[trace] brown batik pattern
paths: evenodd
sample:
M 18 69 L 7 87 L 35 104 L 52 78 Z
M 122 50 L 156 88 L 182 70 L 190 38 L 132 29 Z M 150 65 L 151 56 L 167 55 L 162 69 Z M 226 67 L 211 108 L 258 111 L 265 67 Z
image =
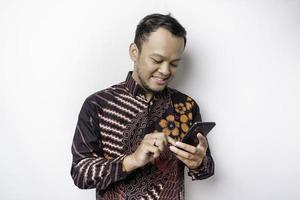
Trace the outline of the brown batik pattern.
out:
M 180 162 L 168 148 L 156 159 L 154 164 L 149 164 L 130 173 L 122 172 L 122 159 L 127 155 L 135 151 L 137 147 L 146 134 L 157 131 L 162 132 L 169 135 L 178 141 L 185 135 L 193 121 L 201 119 L 198 107 L 191 98 L 173 89 L 169 88 L 162 92 L 155 95 L 153 100 L 148 103 L 129 73 L 126 82 L 116 85 L 102 91 L 98 92 L 87 99 L 80 114 L 78 124 L 78 129 L 75 134 L 73 142 L 73 161 L 71 173 L 75 184 L 81 188 L 96 188 L 97 199 L 182 199 L 184 191 L 183 174 L 184 165 Z M 208 149 L 208 155 L 202 165 L 197 172 L 190 172 L 189 175 L 194 179 L 202 179 L 213 175 L 213 171 L 214 165 Z
M 124 191 L 122 196 L 116 196 L 116 192 L 106 192 L 105 199 L 124 198 L 126 193 L 126 199 L 146 199 L 150 198 L 155 199 L 159 199 L 161 195 L 161 192 L 165 190 L 165 184 L 172 188 L 172 194 L 178 196 L 179 190 L 174 188 L 174 183 L 179 184 L 177 180 L 179 178 L 176 172 L 165 174 L 168 170 L 171 162 L 176 168 L 177 164 L 174 160 L 162 161 L 158 160 L 155 164 L 149 164 L 139 169 L 135 170 L 135 172 L 129 175 L 122 183 L 116 184 L 114 186 L 115 189 L 119 188 Z M 154 101 L 153 106 L 147 109 L 143 112 L 137 114 L 137 116 L 131 123 L 127 124 L 126 128 L 124 131 L 123 143 L 124 153 L 128 155 L 134 152 L 146 134 L 153 132 L 158 121 L 163 115 L 172 105 L 172 102 L 170 97 L 171 93 L 167 95 L 160 98 L 155 98 Z M 173 199 L 178 199 L 177 197 L 175 198 L 166 190 L 166 194 Z M 172 171 L 176 171 L 174 167 Z M 120 190 L 118 193 L 120 194 Z
M 160 194 L 164 187 L 167 177 L 162 175 L 160 170 L 156 166 L 152 164 L 148 164 L 142 169 L 138 169 L 136 174 L 134 173 L 132 178 L 128 178 L 124 185 L 125 193 L 132 199 L 139 199 L 144 198 L 148 199 L 150 197 L 153 199 L 159 199 Z M 169 107 L 172 103 L 169 95 L 159 99 L 154 100 L 153 106 L 139 116 L 138 116 L 136 121 L 135 119 L 135 124 L 130 124 L 128 129 L 125 130 L 124 139 L 126 153 L 130 153 L 134 152 L 139 144 L 146 134 L 154 131 L 154 126 L 157 121 L 161 118 L 163 114 Z M 135 129 L 131 130 L 133 126 Z

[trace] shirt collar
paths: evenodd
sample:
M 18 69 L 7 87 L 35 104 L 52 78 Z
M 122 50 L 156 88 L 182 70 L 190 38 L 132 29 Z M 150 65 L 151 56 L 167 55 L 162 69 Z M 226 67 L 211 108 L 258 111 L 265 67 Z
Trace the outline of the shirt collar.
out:
M 142 95 L 146 94 L 145 93 L 145 90 L 133 79 L 132 75 L 133 71 L 129 71 L 126 78 L 125 82 L 125 86 L 129 89 L 129 91 L 134 97 L 141 94 Z M 153 96 L 157 97 L 165 95 L 167 91 L 167 87 L 164 87 L 166 88 L 162 91 L 155 93 L 155 95 Z

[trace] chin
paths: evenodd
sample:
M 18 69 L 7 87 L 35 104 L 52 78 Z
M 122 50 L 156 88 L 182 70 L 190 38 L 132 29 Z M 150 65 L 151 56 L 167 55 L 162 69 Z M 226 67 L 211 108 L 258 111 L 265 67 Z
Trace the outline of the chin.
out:
M 155 86 L 157 87 L 151 87 L 151 90 L 155 92 L 159 92 L 165 89 L 166 86 L 157 86 L 159 87 Z
M 167 84 L 163 85 L 159 85 L 153 82 L 149 82 L 145 84 L 145 88 L 148 88 L 146 89 L 152 92 L 159 92 L 164 90 L 167 86 Z

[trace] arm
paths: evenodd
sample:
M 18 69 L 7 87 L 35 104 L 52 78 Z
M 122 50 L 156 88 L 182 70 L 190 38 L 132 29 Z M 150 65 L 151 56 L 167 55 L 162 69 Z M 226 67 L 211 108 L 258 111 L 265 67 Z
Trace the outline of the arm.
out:
M 200 165 L 197 169 L 189 169 L 188 174 L 188 175 L 192 177 L 192 180 L 200 180 L 208 178 L 214 175 L 214 162 L 210 153 L 210 151 L 208 147 L 206 154 L 206 155 L 203 159 L 202 163 Z
M 109 185 L 117 181 L 124 179 L 128 174 L 122 170 L 122 162 L 125 155 L 109 160 L 104 158 L 101 142 L 100 133 L 99 122 L 97 114 L 101 108 L 90 96 L 84 103 L 82 107 L 79 115 L 77 124 L 73 140 L 72 147 L 72 152 L 73 158 L 71 170 L 71 175 L 74 181 L 75 185 L 82 189 L 86 189 L 93 188 L 97 187 L 102 190 L 106 189 Z
M 208 148 L 207 149 L 206 154 L 202 161 L 202 162 L 198 168 L 191 170 L 193 169 L 189 169 L 188 175 L 192 177 L 192 180 L 199 180 L 207 178 L 214 175 L 214 163 L 213 159 L 211 155 L 210 149 L 207 141 Z M 193 123 L 196 121 L 202 121 L 199 107 L 195 101 L 193 108 L 192 107 L 193 117 Z

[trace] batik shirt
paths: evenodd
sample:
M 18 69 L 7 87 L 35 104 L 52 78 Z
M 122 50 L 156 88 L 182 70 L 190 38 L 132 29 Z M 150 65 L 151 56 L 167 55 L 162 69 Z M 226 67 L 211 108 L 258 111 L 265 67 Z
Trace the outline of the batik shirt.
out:
M 125 81 L 93 94 L 86 99 L 80 111 L 72 145 L 72 151 L 73 159 L 71 173 L 74 182 L 78 187 L 83 189 L 96 188 L 96 200 L 105 199 L 170 199 L 174 200 L 179 199 L 184 199 L 184 164 L 176 158 L 173 152 L 171 152 L 167 147 L 155 161 L 135 170 L 131 172 L 125 172 L 122 168 L 122 162 L 124 157 L 133 153 L 137 148 L 146 134 L 157 132 L 162 132 L 178 141 L 182 139 L 195 121 L 201 121 L 200 111 L 196 102 L 190 97 L 174 89 L 167 87 L 162 91 L 155 93 L 151 100 L 147 101 L 145 97 L 145 93 L 141 86 L 132 78 L 132 72 L 129 72 Z M 214 164 L 209 147 L 202 162 L 197 170 L 189 170 L 189 175 L 194 180 L 199 180 L 212 176 L 214 172 Z

